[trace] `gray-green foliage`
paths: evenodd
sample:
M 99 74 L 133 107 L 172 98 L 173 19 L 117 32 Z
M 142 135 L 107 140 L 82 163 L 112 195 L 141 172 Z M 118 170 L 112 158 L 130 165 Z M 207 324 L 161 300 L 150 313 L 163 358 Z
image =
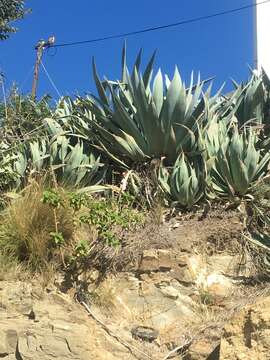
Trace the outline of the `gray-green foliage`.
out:
M 270 159 L 270 154 L 266 153 L 264 156 L 261 151 L 256 149 L 256 135 L 252 129 L 246 129 L 241 133 L 235 128 L 231 137 L 227 136 L 220 145 L 220 147 L 217 153 L 214 166 L 212 170 L 213 187 L 216 192 L 220 194 L 224 194 L 233 196 L 238 195 L 242 196 L 246 194 L 253 183 L 263 177 L 267 171 L 267 165 Z
M 206 183 L 206 169 L 204 160 L 201 156 L 191 161 L 182 153 L 176 161 L 173 167 L 169 169 L 163 166 L 163 163 L 160 167 L 158 177 L 161 188 L 169 195 L 172 200 L 178 202 L 182 206 L 189 208 L 189 209 L 195 204 L 204 196 Z
M 130 76 L 126 63 L 126 50 L 124 47 L 122 61 L 122 80 L 115 82 L 107 80 L 101 81 L 97 73 L 95 63 L 93 63 L 93 71 L 99 97 L 91 96 L 83 101 L 84 107 L 89 110 L 90 118 L 83 114 L 86 125 L 81 127 L 81 133 L 87 136 L 87 127 L 91 132 L 94 128 L 99 148 L 109 157 L 124 167 L 132 167 L 136 163 L 141 163 L 156 158 L 165 157 L 166 164 L 173 164 L 182 151 L 190 153 L 198 150 L 198 127 L 204 120 L 205 103 L 209 100 L 209 91 L 204 96 L 203 91 L 204 82 L 199 79 L 194 84 L 193 74 L 188 88 L 183 81 L 177 68 L 171 81 L 159 70 L 155 76 L 151 87 L 153 69 L 154 55 L 150 60 L 144 72 L 140 72 L 141 56 L 140 51 Z
M 54 110 L 44 114 L 47 119 L 41 124 L 44 131 L 35 137 L 11 150 L 11 142 L 2 143 L 1 153 L 6 155 L 0 159 L 5 166 L 11 166 L 21 181 L 31 171 L 39 172 L 44 170 L 53 169 L 58 180 L 83 186 L 109 180 L 105 176 L 107 167 L 116 172 L 130 170 L 128 180 L 135 193 L 156 193 L 142 190 L 146 175 L 152 177 L 151 186 L 158 186 L 173 200 L 186 207 L 191 207 L 205 195 L 218 196 L 244 196 L 252 191 L 255 182 L 267 175 L 269 158 L 270 81 L 264 72 L 261 76 L 253 74 L 249 82 L 245 84 L 234 84 L 235 90 L 227 95 L 221 95 L 221 91 L 214 96 L 210 94 L 211 86 L 205 89 L 205 81 L 198 80 L 194 82 L 192 74 L 190 84 L 186 87 L 176 67 L 172 80 L 159 70 L 153 78 L 155 53 L 151 58 L 144 71 L 141 71 L 141 51 L 130 74 L 126 62 L 126 48 L 124 47 L 122 57 L 122 70 L 121 81 L 107 80 L 102 81 L 98 75 L 95 63 L 93 61 L 93 72 L 98 94 L 75 99 L 67 98 L 61 99 Z M 32 127 L 35 123 L 32 117 L 28 118 Z M 152 164 L 157 160 L 157 166 L 152 172 Z
M 47 129 L 47 134 L 37 139 L 26 142 L 19 146 L 13 151 L 7 151 L 3 152 L 3 161 L 7 162 L 9 159 L 7 169 L 16 176 L 16 187 L 21 186 L 29 174 L 47 172 L 53 172 L 57 180 L 61 183 L 67 185 L 80 186 L 82 187 L 99 184 L 105 178 L 106 172 L 106 168 L 100 160 L 100 157 L 96 156 L 91 152 L 85 150 L 85 146 L 81 141 L 77 141 L 75 145 L 71 145 L 71 140 L 68 136 L 67 132 L 63 131 L 59 123 L 52 119 L 46 119 Z

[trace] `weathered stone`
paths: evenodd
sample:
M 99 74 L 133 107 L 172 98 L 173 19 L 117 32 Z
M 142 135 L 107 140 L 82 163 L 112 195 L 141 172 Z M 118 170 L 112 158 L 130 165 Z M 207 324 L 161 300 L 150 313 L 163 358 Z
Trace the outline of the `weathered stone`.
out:
M 175 300 L 178 298 L 178 294 L 179 295 L 177 290 L 171 286 L 167 286 L 163 287 L 164 286 L 160 287 L 160 290 L 164 296 L 169 298 Z
M 220 274 L 212 273 L 213 274 L 207 276 L 205 286 L 205 288 L 209 294 L 213 296 L 214 298 L 219 299 L 225 298 L 227 297 L 231 294 L 233 286 L 232 282 L 227 278 L 224 276 Z
M 186 286 L 190 286 L 194 284 L 195 284 L 194 279 L 194 278 L 189 271 L 190 270 L 186 267 L 177 267 L 179 268 L 174 268 L 170 273 L 171 277 L 176 280 L 180 282 L 182 284 Z
M 14 329 L 7 329 L 6 332 L 6 341 L 7 345 L 8 353 L 15 353 L 17 345 L 18 339 L 18 335 L 16 330 Z
M 89 306 L 94 315 L 90 317 L 82 306 L 73 302 L 72 293 L 62 292 L 55 285 L 52 291 L 40 293 L 36 297 L 34 286 L 20 282 L 9 283 L 0 281 L 0 357 L 9 359 L 38 360 L 123 360 L 145 359 L 145 354 L 152 354 L 154 359 L 164 358 L 168 350 L 167 344 L 171 344 L 175 347 L 185 343 L 186 339 L 194 338 L 186 359 L 200 359 L 217 360 L 214 350 L 221 332 L 213 326 L 213 335 L 208 327 L 207 334 L 201 333 L 202 323 L 206 326 L 212 323 L 217 311 L 222 311 L 231 301 L 229 296 L 236 283 L 222 273 L 230 261 L 229 257 L 214 258 L 217 266 L 211 263 L 211 258 L 205 259 L 199 255 L 184 255 L 180 252 L 160 249 L 151 249 L 143 252 L 141 268 L 133 272 L 119 272 L 117 276 L 109 275 L 97 287 L 97 301 L 89 297 Z M 245 314 L 241 325 L 236 329 L 231 329 L 229 325 L 225 327 L 227 334 L 222 341 L 224 355 L 227 348 L 231 356 L 222 360 L 234 359 L 240 360 L 245 358 L 241 354 L 247 352 L 246 359 L 264 360 L 269 352 L 270 332 L 267 310 L 260 305 L 258 309 L 251 311 L 251 319 Z M 227 299 L 220 304 L 202 305 L 199 301 L 202 288 L 215 298 Z M 131 331 L 133 324 L 142 324 L 136 330 Z M 254 355 L 256 350 L 261 355 L 257 359 Z M 98 273 L 94 274 L 90 281 L 94 281 Z M 85 276 L 90 279 L 90 270 Z M 237 343 L 237 336 L 242 338 Z M 259 315 L 255 317 L 256 310 Z
M 139 271 L 142 273 L 147 272 L 164 271 L 168 271 L 171 269 L 173 262 L 170 256 L 170 252 L 166 250 L 158 249 L 154 249 L 150 250 L 145 250 L 143 253 L 141 262 L 139 267 Z
M 159 270 L 159 266 L 158 251 L 156 250 L 147 250 L 143 252 L 142 259 L 139 267 L 139 271 L 143 273 L 146 272 L 157 271 Z
M 210 341 L 205 339 L 201 339 L 193 342 L 188 350 L 188 354 L 186 358 L 188 360 L 204 360 L 208 359 L 212 352 L 213 354 L 214 347 L 213 343 Z M 218 356 L 216 359 L 213 358 L 212 360 L 219 360 Z
M 105 331 L 101 329 L 96 329 L 96 323 L 88 317 L 86 312 L 81 309 L 79 305 L 75 306 L 70 299 L 62 294 L 51 293 L 46 295 L 40 300 L 34 299 L 34 312 L 39 321 L 33 321 L 30 316 L 25 316 L 22 312 L 22 307 L 18 306 L 18 298 L 14 294 L 14 289 L 24 288 L 26 286 L 21 283 L 5 283 L 2 287 L 1 300 L 7 316 L 0 318 L 0 358 L 13 360 L 17 359 L 30 360 L 87 360 L 91 359 L 104 360 L 131 359 L 129 352 L 124 346 L 116 342 L 109 340 Z M 23 296 L 21 296 L 22 302 L 24 301 Z
M 4 331 L 0 329 L 0 357 L 3 357 L 8 356 L 9 352 L 8 351 L 8 347 L 6 341 L 6 335 Z
M 29 359 L 34 360 L 34 356 L 37 356 L 38 346 L 37 339 L 35 335 L 29 332 L 20 337 L 18 343 L 18 351 L 23 359 Z
M 157 330 L 149 327 L 141 326 L 137 326 L 133 328 L 131 332 L 134 338 L 135 338 L 150 342 L 154 341 L 158 337 L 159 333 Z
M 258 301 L 256 304 L 247 306 L 238 313 L 224 328 L 224 333 L 221 341 L 220 360 L 245 360 L 249 359 L 256 360 L 269 360 L 270 358 L 270 297 L 266 298 L 266 299 Z
M 202 274 L 206 274 L 207 272 L 207 266 L 204 261 L 203 261 L 201 256 L 197 255 L 193 255 L 193 256 L 188 257 L 187 264 L 190 276 L 195 280 L 199 278 Z

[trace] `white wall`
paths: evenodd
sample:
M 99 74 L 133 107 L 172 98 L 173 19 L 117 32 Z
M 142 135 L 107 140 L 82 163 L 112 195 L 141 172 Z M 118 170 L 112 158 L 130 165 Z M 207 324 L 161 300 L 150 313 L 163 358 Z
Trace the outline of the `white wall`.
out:
M 255 10 L 255 66 L 259 71 L 262 66 L 270 78 L 270 2 L 268 2 L 257 6 Z M 264 0 L 253 0 L 258 4 Z

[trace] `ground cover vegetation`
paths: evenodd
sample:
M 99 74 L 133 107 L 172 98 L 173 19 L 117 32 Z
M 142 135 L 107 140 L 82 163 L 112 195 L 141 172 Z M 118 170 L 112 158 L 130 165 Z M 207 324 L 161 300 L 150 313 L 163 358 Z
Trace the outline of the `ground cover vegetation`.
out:
M 260 263 L 269 271 L 270 235 L 269 229 L 270 219 L 269 207 L 270 181 L 269 165 L 270 157 L 270 80 L 264 72 L 259 75 L 252 73 L 248 82 L 241 84 L 233 82 L 234 90 L 227 95 L 221 90 L 212 95 L 212 81 L 191 78 L 189 84 L 184 84 L 177 67 L 171 79 L 160 70 L 154 72 L 155 53 L 142 70 L 142 51 L 138 55 L 132 70 L 128 70 L 126 56 L 126 45 L 122 54 L 122 71 L 120 80 L 101 79 L 93 60 L 93 74 L 96 85 L 96 92 L 85 97 L 63 98 L 54 106 L 50 105 L 49 98 L 45 97 L 36 102 L 13 91 L 6 104 L 1 104 L 0 175 L 1 207 L 0 244 L 1 253 L 27 263 L 35 270 L 57 257 L 59 266 L 68 268 L 86 264 L 95 244 L 102 244 L 107 247 L 121 247 L 124 232 L 146 223 L 146 214 L 158 204 L 190 213 L 202 207 L 206 211 L 214 204 L 218 203 L 225 208 L 234 208 L 244 212 L 246 227 L 243 237 L 251 250 L 260 256 Z

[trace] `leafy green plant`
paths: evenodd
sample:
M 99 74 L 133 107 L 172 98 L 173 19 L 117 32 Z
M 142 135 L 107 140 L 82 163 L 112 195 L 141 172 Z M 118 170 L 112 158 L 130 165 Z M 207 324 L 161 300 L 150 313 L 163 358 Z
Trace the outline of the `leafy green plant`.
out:
M 86 257 L 88 254 L 90 249 L 89 247 L 89 243 L 85 240 L 79 240 L 76 246 L 75 247 L 75 258 L 82 257 Z
M 245 202 L 245 213 L 246 233 L 244 236 L 250 246 L 247 247 L 250 252 L 253 259 L 259 268 L 265 272 L 270 272 L 270 200 L 270 189 L 269 178 L 257 183 L 256 187 L 254 187 L 252 192 Z
M 210 292 L 205 289 L 201 289 L 199 290 L 200 302 L 203 304 L 201 305 L 210 306 L 215 305 L 215 298 Z
M 55 245 L 61 247 L 59 246 L 63 246 L 65 244 L 65 240 L 63 234 L 60 232 L 51 232 L 50 234 L 53 241 Z
M 129 230 L 138 225 L 142 224 L 144 220 L 143 214 L 134 209 L 123 206 L 116 201 L 103 199 L 98 200 L 90 199 L 87 205 L 87 212 L 79 215 L 79 222 L 90 225 L 97 229 L 99 238 L 107 244 L 107 245 L 114 246 L 120 245 L 123 231 Z
M 96 158 L 93 153 L 86 154 L 82 143 L 77 143 L 74 147 L 70 145 L 69 139 L 61 135 L 54 137 L 51 142 L 46 136 L 26 144 L 14 151 L 6 151 L 3 160 L 5 163 L 10 158 L 14 158 L 10 169 L 17 177 L 17 188 L 25 182 L 30 173 L 34 173 L 39 174 L 45 171 L 53 173 L 59 184 L 66 186 L 91 186 L 100 184 L 105 179 L 106 173 L 106 167 L 100 161 L 99 157 Z
M 239 128 L 247 125 L 254 124 L 256 125 L 264 123 L 264 90 L 262 80 L 260 76 L 253 74 L 250 80 L 246 83 L 242 84 L 238 84 L 234 82 L 235 87 L 235 91 L 231 92 L 227 97 L 225 102 L 223 102 L 223 106 L 218 109 L 219 116 L 228 124 L 232 122 L 237 124 Z
M 87 205 L 87 195 L 83 193 L 75 193 L 73 192 L 69 194 L 69 206 L 73 208 L 75 212 L 80 210 L 82 207 Z
M 16 183 L 18 179 L 18 175 L 17 173 L 13 171 L 11 163 L 12 163 L 12 159 L 7 159 L 4 161 L 0 162 L 0 193 L 10 189 L 8 188 L 12 187 L 12 185 L 16 184 Z
M 63 200 L 59 193 L 55 190 L 49 189 L 50 190 L 46 190 L 43 192 L 42 201 L 44 204 L 48 204 L 54 208 L 58 208 L 63 204 Z

